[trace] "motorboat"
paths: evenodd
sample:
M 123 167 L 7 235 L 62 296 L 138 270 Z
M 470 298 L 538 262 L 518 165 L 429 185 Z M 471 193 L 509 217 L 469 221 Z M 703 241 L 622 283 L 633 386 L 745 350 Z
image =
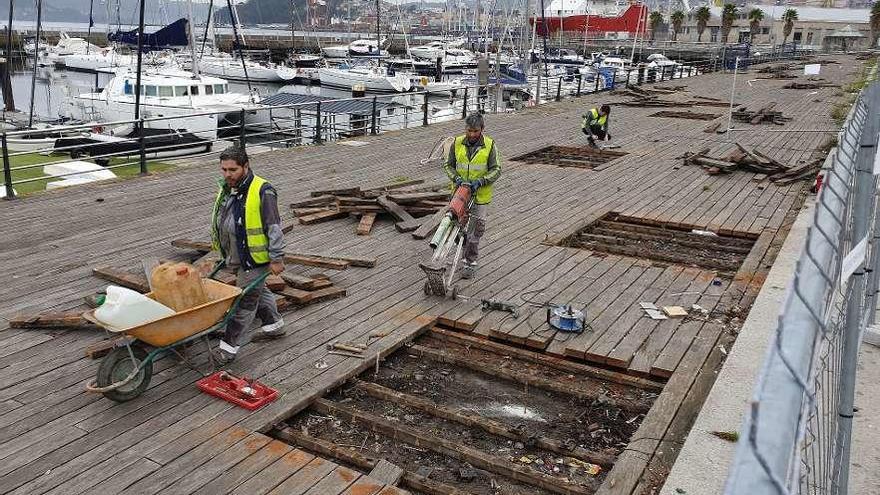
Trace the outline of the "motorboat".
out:
M 189 71 L 162 68 L 157 70 L 145 70 L 142 74 L 140 108 L 140 115 L 145 118 L 175 117 L 171 119 L 147 121 L 144 127 L 158 129 L 173 129 L 183 132 L 190 132 L 203 139 L 214 139 L 225 129 L 237 126 L 242 110 L 249 110 L 257 107 L 257 98 L 253 95 L 231 92 L 225 79 L 204 75 L 197 77 Z M 101 122 L 128 121 L 134 117 L 136 72 L 129 69 L 121 69 L 107 83 L 102 91 L 82 94 L 65 98 L 59 110 L 62 116 L 86 122 L 96 121 Z
M 386 38 L 382 38 L 378 43 L 376 40 L 363 39 L 355 40 L 348 45 L 349 51 L 349 55 L 355 57 L 376 57 L 381 56 L 382 52 L 381 48 L 386 42 Z
M 325 57 L 330 58 L 347 58 L 349 55 L 349 45 L 347 44 L 345 45 L 333 45 L 322 47 L 321 50 Z
M 62 32 L 56 45 L 41 45 L 40 53 L 38 57 L 38 64 L 45 66 L 58 65 L 63 66 L 65 63 L 65 57 L 76 54 L 87 54 L 93 52 L 99 52 L 101 48 L 88 42 L 84 38 L 71 37 L 66 33 Z
M 425 59 L 433 61 L 438 58 L 442 59 L 445 55 L 447 47 L 447 43 L 440 41 L 433 41 L 419 46 L 411 47 L 409 51 L 411 56 L 417 58 Z
M 65 126 L 46 124 L 37 124 L 25 134 L 17 133 L 13 134 L 7 138 L 7 147 L 9 151 L 16 152 L 39 152 L 46 153 L 51 152 L 54 148 L 58 139 L 70 137 L 74 137 L 82 135 L 84 131 L 71 131 Z
M 669 67 L 678 66 L 682 64 L 669 59 L 664 55 L 659 53 L 650 54 L 646 59 L 648 67 Z
M 88 132 L 77 136 L 58 139 L 55 144 L 59 151 L 68 153 L 74 158 L 88 156 L 93 157 L 96 163 L 103 166 L 109 165 L 111 158 L 121 158 L 140 155 L 140 133 L 131 128 L 125 133 Z M 211 141 L 199 137 L 191 133 L 174 129 L 148 129 L 144 129 L 144 148 L 147 159 L 175 157 L 210 151 L 212 146 Z
M 407 73 L 390 73 L 387 67 L 379 67 L 319 68 L 320 85 L 345 89 L 350 89 L 356 85 L 362 85 L 366 91 L 375 92 L 408 92 L 412 87 L 411 81 Z
M 460 72 L 465 69 L 477 68 L 477 59 L 474 53 L 469 50 L 460 48 L 451 48 L 446 50 L 442 63 L 444 73 L 453 73 Z

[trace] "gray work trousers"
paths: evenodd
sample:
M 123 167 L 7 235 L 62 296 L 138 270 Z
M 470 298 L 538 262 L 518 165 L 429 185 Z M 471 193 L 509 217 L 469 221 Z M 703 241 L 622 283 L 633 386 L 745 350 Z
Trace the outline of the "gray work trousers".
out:
M 471 208 L 469 213 L 471 220 L 467 237 L 467 241 L 464 247 L 463 259 L 467 262 L 472 263 L 476 263 L 479 253 L 479 243 L 486 230 L 486 222 L 489 204 L 474 204 Z
M 264 281 L 242 297 L 237 310 L 228 323 L 224 336 L 220 343 L 220 348 L 225 351 L 234 354 L 245 341 L 245 334 L 252 324 L 255 318 L 259 318 L 264 326 L 273 323 L 281 319 L 276 302 L 276 296 L 269 290 Z M 237 286 L 243 289 L 254 280 L 269 270 L 268 265 L 249 270 L 237 269 Z

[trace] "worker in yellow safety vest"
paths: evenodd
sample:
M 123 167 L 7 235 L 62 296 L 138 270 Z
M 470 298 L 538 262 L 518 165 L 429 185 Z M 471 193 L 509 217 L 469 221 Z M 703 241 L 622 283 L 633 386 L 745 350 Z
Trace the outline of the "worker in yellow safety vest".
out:
M 590 110 L 583 116 L 582 127 L 582 132 L 587 135 L 590 146 L 596 147 L 595 138 L 602 140 L 610 140 L 611 138 L 608 128 L 608 119 L 610 115 L 610 106 L 606 104 L 598 108 L 594 108 Z
M 486 230 L 487 211 L 493 195 L 493 185 L 501 173 L 501 161 L 493 139 L 483 133 L 485 124 L 482 114 L 475 112 L 466 117 L 466 133 L 455 138 L 453 144 L 450 148 L 444 170 L 454 186 L 468 185 L 475 196 L 474 204 L 470 210 L 472 231 L 467 233 L 463 256 L 462 278 L 471 278 L 476 273 L 479 243 Z
M 219 190 L 214 203 L 212 223 L 212 241 L 214 250 L 219 251 L 228 268 L 236 274 L 238 287 L 244 288 L 267 272 L 277 275 L 284 270 L 284 241 L 277 201 L 277 192 L 269 182 L 253 173 L 245 150 L 234 146 L 223 151 L 220 156 L 220 166 L 223 178 L 219 183 Z M 242 297 L 236 312 L 228 323 L 219 345 L 219 361 L 222 366 L 234 360 L 241 346 L 246 340 L 245 335 L 255 318 L 259 318 L 263 326 L 250 340 L 277 338 L 285 334 L 284 323 L 276 304 L 275 297 L 263 282 Z

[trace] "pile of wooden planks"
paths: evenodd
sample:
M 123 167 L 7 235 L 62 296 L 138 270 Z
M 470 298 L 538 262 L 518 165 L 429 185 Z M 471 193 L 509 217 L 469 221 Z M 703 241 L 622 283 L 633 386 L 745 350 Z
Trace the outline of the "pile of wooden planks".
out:
M 428 215 L 435 215 L 445 210 L 449 202 L 450 192 L 447 185 L 439 184 L 417 187 L 412 187 L 423 183 L 423 180 L 413 180 L 371 189 L 352 188 L 311 192 L 311 198 L 293 203 L 290 206 L 301 224 L 309 225 L 351 216 L 356 216 L 361 218 L 355 232 L 359 235 L 369 235 L 378 215 L 389 215 L 395 219 L 395 229 L 400 232 L 411 232 L 416 230 L 425 222 Z
M 347 290 L 334 286 L 329 277 L 323 274 L 306 276 L 302 275 L 284 273 L 279 276 L 270 276 L 267 280 L 267 285 L 278 297 L 277 301 L 280 312 L 287 310 L 294 306 L 306 305 L 345 296 Z M 38 329 L 98 329 L 82 317 L 83 309 L 73 311 L 45 313 L 33 315 L 20 315 L 10 319 L 10 327 L 15 328 Z M 371 268 L 377 264 L 376 258 L 345 256 L 329 256 L 312 253 L 285 253 L 285 263 L 335 270 L 342 270 L 352 266 Z M 92 272 L 94 276 L 114 284 L 142 293 L 150 292 L 149 282 L 141 267 L 134 269 L 104 266 L 93 268 Z M 172 245 L 179 248 L 194 250 L 204 254 L 192 264 L 204 275 L 209 274 L 219 259 L 219 254 L 212 251 L 210 243 L 182 239 L 172 240 Z M 228 270 L 222 270 L 213 277 L 224 284 L 236 285 L 236 276 Z M 110 349 L 103 344 L 97 348 L 87 350 L 88 357 L 98 357 Z M 95 295 L 91 294 L 84 298 L 86 306 L 95 307 Z
M 739 170 L 743 170 L 761 175 L 762 179 L 766 177 L 772 182 L 778 185 L 786 185 L 804 179 L 814 179 L 822 164 L 823 159 L 816 159 L 805 164 L 794 167 L 787 166 L 755 150 L 749 150 L 736 143 L 737 148 L 724 158 L 715 158 L 708 156 L 710 150 L 706 148 L 697 153 L 685 153 L 683 157 L 685 165 L 697 165 L 702 167 L 711 175 L 729 173 Z
M 747 123 L 754 125 L 764 123 L 770 123 L 778 125 L 782 125 L 793 119 L 784 117 L 781 111 L 777 111 L 773 110 L 776 105 L 776 102 L 772 102 L 756 111 L 750 111 L 744 106 L 737 108 L 732 114 L 732 118 L 737 121 Z

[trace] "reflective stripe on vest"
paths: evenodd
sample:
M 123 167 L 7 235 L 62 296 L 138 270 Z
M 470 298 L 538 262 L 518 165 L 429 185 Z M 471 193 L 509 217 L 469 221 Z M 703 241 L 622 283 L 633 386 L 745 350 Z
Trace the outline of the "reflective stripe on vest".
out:
M 270 261 L 268 250 L 268 238 L 265 234 L 262 222 L 260 190 L 266 181 L 255 174 L 249 186 L 244 206 L 245 212 L 244 224 L 248 251 L 255 264 L 264 264 Z M 222 252 L 220 241 L 220 217 L 219 213 L 224 199 L 222 184 L 213 208 L 212 234 L 212 248 L 220 252 L 225 258 L 226 254 Z M 243 263 L 243 253 L 239 253 Z
M 261 198 L 260 193 L 262 186 L 267 182 L 262 178 L 255 175 L 248 189 L 247 196 L 245 200 L 245 230 L 247 237 L 247 244 L 248 250 L 253 260 L 257 264 L 264 264 L 270 261 L 268 250 L 268 246 L 269 242 L 263 227 L 261 212 Z
M 460 136 L 455 139 L 456 172 L 466 182 L 472 181 L 484 177 L 488 172 L 488 160 L 493 144 L 492 138 L 484 135 L 483 138 L 484 144 L 471 159 L 468 158 L 467 146 L 465 144 L 466 136 Z M 492 184 L 487 184 L 476 191 L 475 203 L 480 204 L 487 204 L 492 201 L 493 189 Z

